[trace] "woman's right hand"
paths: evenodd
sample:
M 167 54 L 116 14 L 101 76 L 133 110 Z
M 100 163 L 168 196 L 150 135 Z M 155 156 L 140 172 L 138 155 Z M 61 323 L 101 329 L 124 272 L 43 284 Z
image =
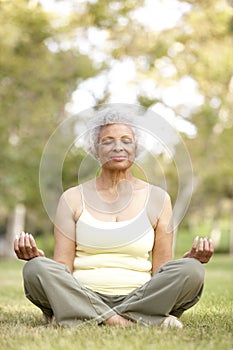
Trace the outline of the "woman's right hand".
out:
M 24 260 L 28 260 L 41 256 L 45 256 L 43 250 L 37 248 L 37 246 L 33 236 L 30 234 L 23 232 L 19 235 L 21 236 L 16 236 L 14 243 L 14 250 L 18 258 Z

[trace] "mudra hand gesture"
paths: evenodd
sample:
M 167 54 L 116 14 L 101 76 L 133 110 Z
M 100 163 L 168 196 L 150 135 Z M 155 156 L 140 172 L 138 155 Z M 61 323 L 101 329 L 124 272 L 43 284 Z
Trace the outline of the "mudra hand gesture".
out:
M 43 250 L 37 248 L 36 242 L 35 241 L 32 235 L 24 232 L 23 232 L 19 235 L 21 236 L 16 236 L 14 243 L 14 250 L 18 258 L 24 260 L 29 260 L 36 257 L 43 256 L 44 256 L 44 254 Z
M 194 240 L 193 244 L 190 251 L 186 252 L 183 257 L 184 258 L 194 258 L 198 260 L 202 263 L 208 263 L 213 254 L 214 250 L 214 247 L 212 239 L 205 238 L 201 238 L 199 242 L 199 237 L 197 236 Z M 198 245 L 199 243 L 199 247 Z

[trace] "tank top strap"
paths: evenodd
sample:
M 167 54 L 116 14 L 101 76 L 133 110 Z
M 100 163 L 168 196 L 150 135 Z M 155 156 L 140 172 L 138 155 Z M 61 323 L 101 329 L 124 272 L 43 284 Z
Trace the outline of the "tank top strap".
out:
M 83 211 L 85 208 L 85 202 L 84 198 L 83 187 L 81 183 L 79 186 L 81 195 L 82 205 Z

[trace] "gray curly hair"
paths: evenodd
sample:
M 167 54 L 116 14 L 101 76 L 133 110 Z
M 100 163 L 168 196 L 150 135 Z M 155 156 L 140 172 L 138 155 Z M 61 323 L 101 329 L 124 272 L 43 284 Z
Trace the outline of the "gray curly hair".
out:
M 133 118 L 135 117 L 129 109 L 122 108 L 116 107 L 118 108 L 105 107 L 105 108 L 98 110 L 95 118 L 91 120 L 88 127 L 89 129 L 89 141 L 88 150 L 90 154 L 97 158 L 97 148 L 99 136 L 100 131 L 103 126 L 119 123 L 126 124 L 130 126 L 134 134 L 135 141 L 136 147 L 136 157 L 138 152 L 138 142 L 140 137 L 140 133 L 138 129 L 133 122 Z

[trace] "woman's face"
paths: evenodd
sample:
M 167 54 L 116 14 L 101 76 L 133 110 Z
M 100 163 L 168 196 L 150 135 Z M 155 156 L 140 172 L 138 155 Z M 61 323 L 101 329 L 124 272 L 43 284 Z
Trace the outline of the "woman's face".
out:
M 130 126 L 126 124 L 117 123 L 104 126 L 100 129 L 98 144 L 98 156 L 103 168 L 104 167 L 111 169 L 116 169 L 121 170 L 129 168 L 133 164 L 135 157 L 136 148 L 134 132 Z

